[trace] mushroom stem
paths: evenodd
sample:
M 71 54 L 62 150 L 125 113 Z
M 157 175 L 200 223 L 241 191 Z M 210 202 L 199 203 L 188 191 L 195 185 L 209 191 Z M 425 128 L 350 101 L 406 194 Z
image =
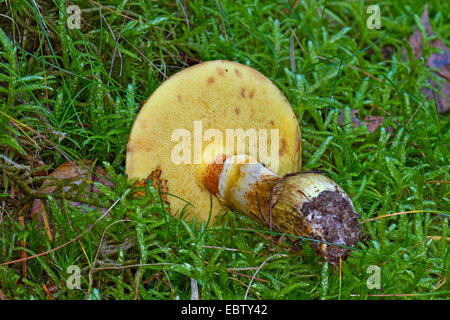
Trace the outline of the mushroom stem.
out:
M 204 186 L 218 198 L 225 206 L 242 213 L 284 234 L 312 238 L 312 245 L 316 252 L 332 264 L 338 263 L 340 257 L 346 258 L 350 247 L 355 246 L 359 240 L 360 232 L 358 221 L 359 214 L 355 211 L 351 200 L 341 188 L 330 179 L 323 175 L 312 173 L 300 173 L 290 174 L 280 177 L 247 155 L 229 156 L 222 155 L 206 166 L 202 173 Z
M 270 199 L 271 191 L 275 185 L 281 178 L 258 162 L 254 161 L 251 157 L 244 155 L 238 155 L 229 157 L 221 156 L 214 162 L 207 166 L 203 178 L 204 183 L 207 189 L 211 192 L 226 206 L 257 220 L 263 224 L 270 225 L 270 212 L 265 209 L 270 207 Z

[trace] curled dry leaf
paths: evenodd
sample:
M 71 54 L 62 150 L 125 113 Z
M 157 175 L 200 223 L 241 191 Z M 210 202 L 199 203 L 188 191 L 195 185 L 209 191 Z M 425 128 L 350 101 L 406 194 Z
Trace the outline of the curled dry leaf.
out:
M 145 179 L 141 179 L 136 181 L 133 185 L 135 186 L 144 188 L 149 180 L 152 180 L 152 185 L 155 189 L 160 191 L 163 202 L 170 206 L 170 204 L 167 199 L 168 188 L 167 185 L 167 180 L 165 179 L 161 179 L 161 171 L 158 167 L 157 169 L 153 170 L 149 176 Z M 145 196 L 145 191 L 136 191 L 133 195 L 133 197 L 140 197 Z

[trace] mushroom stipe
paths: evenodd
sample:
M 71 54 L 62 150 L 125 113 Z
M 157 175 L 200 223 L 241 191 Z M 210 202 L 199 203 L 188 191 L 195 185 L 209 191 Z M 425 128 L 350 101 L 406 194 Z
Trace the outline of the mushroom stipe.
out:
M 171 213 L 176 215 L 186 208 L 184 199 L 194 206 L 188 209 L 187 219 L 196 218 L 201 221 L 214 220 L 228 209 L 240 212 L 282 233 L 315 239 L 312 246 L 317 253 L 334 265 L 349 254 L 349 248 L 357 245 L 360 235 L 358 216 L 350 199 L 338 185 L 325 176 L 314 172 L 299 173 L 301 166 L 301 134 L 296 117 L 287 99 L 269 79 L 254 69 L 234 62 L 221 60 L 206 62 L 190 67 L 172 76 L 157 89 L 144 104 L 133 125 L 127 146 L 126 171 L 130 179 L 147 179 L 154 170 L 160 170 L 169 192 L 178 197 L 167 197 Z M 212 129 L 223 133 L 231 129 L 245 131 L 250 130 L 278 130 L 278 141 L 272 137 L 267 140 L 266 150 L 272 150 L 268 158 L 260 153 L 249 154 L 250 147 L 241 150 L 235 146 L 231 148 L 222 140 L 213 135 L 206 140 L 217 139 L 205 146 L 194 143 L 194 158 L 200 154 L 201 159 L 195 163 L 174 163 L 173 151 L 177 144 L 173 139 L 175 130 L 183 129 L 190 143 L 190 137 L 198 134 L 195 124 L 200 121 L 205 131 Z M 192 154 L 192 150 L 188 149 L 188 159 Z

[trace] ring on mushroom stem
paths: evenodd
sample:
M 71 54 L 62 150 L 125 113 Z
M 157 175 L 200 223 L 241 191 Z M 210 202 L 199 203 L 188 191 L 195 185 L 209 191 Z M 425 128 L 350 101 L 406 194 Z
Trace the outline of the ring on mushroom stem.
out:
M 187 68 L 166 80 L 148 99 L 138 114 L 129 137 L 126 159 L 126 172 L 130 178 L 148 179 L 153 170 L 161 170 L 161 178 L 167 181 L 168 191 L 194 205 L 189 210 L 190 216 L 206 222 L 211 212 L 213 221 L 220 214 L 230 208 L 272 227 L 282 233 L 311 238 L 317 241 L 311 243 L 318 254 L 334 264 L 347 255 L 350 247 L 357 245 L 360 233 L 357 214 L 350 199 L 340 187 L 327 177 L 314 173 L 297 173 L 301 167 L 301 134 L 296 117 L 288 101 L 278 88 L 266 77 L 250 67 L 229 61 L 210 61 Z M 248 140 L 257 133 L 277 129 L 279 139 L 266 139 L 265 151 L 272 150 L 269 157 L 262 152 L 252 153 L 235 145 L 229 146 L 217 132 L 224 133 L 232 129 L 241 131 Z M 175 164 L 172 157 L 179 141 L 174 141 L 174 132 L 182 133 L 177 138 L 193 144 L 193 150 L 187 149 L 187 158 L 202 157 L 200 162 Z M 174 197 L 169 197 L 171 214 L 175 214 L 184 209 L 186 202 Z M 195 125 L 201 120 L 203 132 Z M 213 141 L 206 146 L 201 145 L 204 140 Z M 268 163 L 267 169 L 262 163 Z

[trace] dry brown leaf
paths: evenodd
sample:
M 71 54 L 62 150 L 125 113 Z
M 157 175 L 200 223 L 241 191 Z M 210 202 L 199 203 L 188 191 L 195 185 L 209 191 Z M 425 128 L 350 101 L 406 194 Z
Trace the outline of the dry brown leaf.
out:
M 355 109 L 351 110 L 353 127 L 357 127 L 361 125 L 366 125 L 370 133 L 373 133 L 376 129 L 382 125 L 385 119 L 385 117 L 381 116 L 373 116 L 369 115 L 365 116 L 364 121 L 362 121 L 356 116 L 359 112 L 359 110 Z M 339 124 L 340 126 L 349 125 L 345 123 L 343 123 L 344 119 L 344 111 L 340 109 L 339 120 Z M 391 132 L 394 130 L 389 126 L 386 129 L 386 131 Z
M 102 193 L 92 182 L 98 182 L 110 188 L 114 188 L 115 185 L 108 179 L 109 177 L 106 171 L 101 166 L 95 166 L 90 175 L 88 176 L 89 171 L 94 161 L 84 159 L 76 161 L 81 164 L 65 162 L 56 168 L 53 172 L 48 175 L 48 177 L 55 178 L 59 180 L 71 180 L 70 185 L 64 186 L 64 191 L 66 192 L 70 190 L 73 185 L 80 185 L 84 180 L 90 185 L 89 192 L 94 193 Z M 33 203 L 30 215 L 32 220 L 36 214 L 40 222 L 44 224 L 49 239 L 52 240 L 53 237 L 50 224 L 42 202 L 40 199 L 36 199 Z M 49 185 L 57 182 L 53 179 L 45 179 L 42 186 L 48 185 L 40 193 L 51 194 L 58 187 L 55 185 Z M 81 202 L 69 201 L 70 205 L 75 207 L 80 205 Z
M 161 199 L 168 205 L 170 204 L 167 200 L 168 187 L 167 186 L 167 180 L 163 179 L 161 179 L 161 170 L 157 168 L 157 169 L 153 170 L 149 176 L 145 179 L 141 179 L 136 181 L 133 185 L 135 186 L 144 188 L 147 184 L 147 183 L 151 178 L 152 182 L 152 186 L 157 190 L 159 189 L 161 193 Z M 142 191 L 136 191 L 133 195 L 133 197 L 140 197 L 145 196 L 145 191 L 141 190 Z

